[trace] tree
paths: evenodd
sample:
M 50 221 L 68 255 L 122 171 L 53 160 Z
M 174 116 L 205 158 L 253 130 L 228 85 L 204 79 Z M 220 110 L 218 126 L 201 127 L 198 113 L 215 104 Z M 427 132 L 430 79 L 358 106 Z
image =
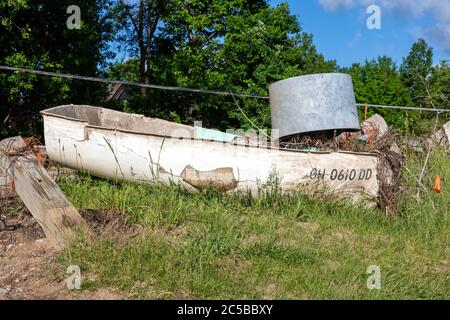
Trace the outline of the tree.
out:
M 450 100 L 449 102 L 450 94 L 450 67 L 448 61 L 443 61 L 437 65 L 433 68 L 431 76 L 429 80 L 430 86 L 430 94 L 433 99 L 433 103 L 435 107 L 440 108 L 450 108 Z
M 118 0 L 114 9 L 114 15 L 116 19 L 118 35 L 117 39 L 122 46 L 126 48 L 130 53 L 138 56 L 139 60 L 139 81 L 143 83 L 150 83 L 151 77 L 153 50 L 155 46 L 157 30 L 163 13 L 169 0 L 140 0 L 136 3 L 128 4 L 123 0 Z M 146 89 L 142 88 L 141 92 L 145 95 Z
M 216 81 L 221 87 L 238 92 L 254 93 L 263 95 L 267 95 L 270 84 L 279 80 L 300 75 L 324 72 L 331 72 L 336 70 L 336 63 L 332 61 L 326 61 L 323 55 L 319 54 L 313 43 L 312 35 L 302 32 L 300 25 L 295 16 L 291 15 L 287 4 L 282 4 L 275 8 L 266 7 L 248 17 L 234 16 L 230 18 L 230 31 L 225 36 L 225 40 L 216 57 L 215 63 L 218 67 L 209 73 L 221 75 Z M 237 125 L 245 128 L 252 125 L 245 119 L 248 117 L 259 126 L 265 128 L 271 128 L 270 108 L 268 104 L 252 99 L 243 99 L 241 109 L 245 112 L 245 116 L 236 107 L 234 100 L 228 108 L 228 117 L 237 120 Z
M 228 90 L 236 92 L 257 93 L 266 95 L 270 84 L 283 78 L 310 73 L 334 71 L 336 67 L 335 61 L 326 61 L 313 44 L 311 35 L 303 33 L 295 16 L 291 15 L 287 5 L 283 4 L 275 8 L 270 7 L 266 1 L 232 0 L 172 0 L 162 15 L 160 28 L 153 47 L 152 79 L 154 83 L 187 87 Z M 238 126 L 248 127 L 249 123 L 237 107 L 233 99 L 209 95 L 179 94 L 150 90 L 151 96 L 136 98 L 136 110 L 147 115 L 169 113 L 184 122 L 192 122 L 192 117 L 203 121 L 204 125 L 221 129 Z M 252 99 L 239 100 L 245 113 L 261 127 L 270 127 L 270 110 L 268 104 Z M 152 107 L 145 110 L 145 98 Z
M 109 33 L 109 22 L 103 13 L 107 0 L 98 0 L 94 1 L 84 0 L 77 1 L 77 5 L 81 8 L 82 28 L 70 30 L 66 27 L 67 14 L 66 10 L 73 3 L 69 0 L 53 1 L 31 0 L 9 1 L 0 3 L 0 14 L 2 21 L 0 28 L 0 64 L 5 64 L 10 66 L 96 76 L 99 67 L 108 56 L 106 45 Z M 45 77 L 15 72 L 1 72 L 0 77 L 0 121 L 2 125 L 0 135 L 20 134 L 40 136 L 42 129 L 39 111 L 48 107 L 68 102 L 75 103 L 95 103 L 100 101 L 103 96 L 102 87 L 91 83 L 65 79 Z
M 136 58 L 131 58 L 123 62 L 116 62 L 109 67 L 106 72 L 106 76 L 111 79 L 118 80 L 122 80 L 135 82 L 139 82 L 140 80 L 139 78 L 140 74 L 139 70 L 140 66 L 139 67 L 140 61 Z
M 357 64 L 353 64 L 351 68 L 343 70 L 351 75 L 353 80 L 356 100 L 360 103 L 368 103 L 384 105 L 393 105 L 404 106 L 409 105 L 411 101 L 408 89 L 401 81 L 401 77 L 393 60 L 389 57 L 383 56 L 371 61 L 366 61 L 363 65 Z M 407 133 L 414 129 L 419 119 L 419 113 L 401 110 L 381 109 L 370 110 L 369 115 L 373 115 L 374 113 L 378 113 L 383 116 L 389 125 L 405 133 Z
M 402 81 L 409 91 L 412 101 L 415 106 L 430 107 L 426 100 L 426 87 L 433 68 L 433 50 L 424 39 L 420 39 L 414 43 L 408 56 L 404 58 L 400 70 Z

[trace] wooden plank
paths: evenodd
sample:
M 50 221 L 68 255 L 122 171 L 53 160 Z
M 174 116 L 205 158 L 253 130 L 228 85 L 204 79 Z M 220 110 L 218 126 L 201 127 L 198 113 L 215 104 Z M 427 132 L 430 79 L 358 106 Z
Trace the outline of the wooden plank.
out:
M 0 199 L 11 198 L 15 197 L 14 187 L 13 185 L 13 181 L 7 171 L 2 168 L 0 168 Z
M 443 146 L 449 150 L 450 150 L 450 121 L 445 124 L 444 124 L 443 128 L 443 132 L 445 136 L 446 142 L 447 143 L 443 143 Z
M 49 175 L 45 169 L 39 162 L 35 155 L 31 151 L 25 150 L 26 144 L 21 137 L 15 137 L 4 140 L 0 142 L 0 168 L 4 169 L 9 168 L 13 178 L 15 190 L 17 194 L 22 200 L 38 223 L 40 224 L 46 236 L 55 247 L 60 248 L 64 246 L 71 238 L 75 234 L 76 230 L 87 231 L 88 227 L 84 220 L 73 206 L 66 198 L 58 186 Z
M 436 145 L 448 150 L 450 150 L 450 122 L 447 122 L 441 129 L 434 133 L 431 137 L 431 142 Z

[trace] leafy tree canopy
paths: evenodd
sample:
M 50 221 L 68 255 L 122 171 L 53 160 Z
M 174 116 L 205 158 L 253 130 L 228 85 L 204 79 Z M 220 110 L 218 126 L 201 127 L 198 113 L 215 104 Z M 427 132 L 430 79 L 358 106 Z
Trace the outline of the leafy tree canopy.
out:
M 68 0 L 52 1 L 32 0 L 8 1 L 0 3 L 0 63 L 11 66 L 87 75 L 96 75 L 103 61 L 108 57 L 107 46 L 109 25 L 102 12 L 107 0 L 81 0 L 76 3 L 81 8 L 81 29 L 68 29 L 66 25 L 68 15 L 67 8 L 74 3 Z M 99 86 L 91 83 L 75 81 L 59 78 L 51 78 L 15 72 L 0 73 L 0 120 L 3 124 L 0 135 L 21 134 L 31 134 L 39 136 L 41 131 L 39 110 L 65 102 L 78 103 L 94 103 L 100 100 L 103 95 Z
M 412 100 L 415 106 L 420 106 L 427 107 L 426 97 L 427 95 L 426 89 L 428 79 L 432 72 L 433 66 L 433 50 L 428 45 L 424 39 L 420 39 L 414 43 L 408 56 L 402 60 L 403 62 L 400 68 L 401 77 L 403 82 L 410 92 Z
M 233 0 L 172 0 L 162 17 L 162 25 L 156 41 L 159 45 L 154 49 L 156 53 L 151 68 L 152 82 L 163 84 L 210 89 L 220 89 L 247 93 L 268 94 L 268 86 L 275 81 L 288 77 L 311 73 L 335 71 L 337 64 L 333 61 L 328 61 L 318 52 L 313 43 L 312 35 L 302 32 L 301 27 L 296 17 L 290 13 L 288 5 L 282 4 L 274 8 L 265 1 Z M 170 107 L 173 98 L 172 109 L 183 122 L 189 122 L 193 114 L 197 120 L 202 120 L 206 125 L 224 129 L 230 127 L 247 127 L 251 125 L 237 107 L 234 100 L 217 97 L 194 95 L 181 96 L 172 94 L 150 92 L 153 107 L 160 101 L 166 107 Z M 239 99 L 240 107 L 252 121 L 262 127 L 270 127 L 270 111 L 267 103 L 250 99 Z M 142 110 L 143 98 L 139 97 L 139 112 L 150 115 L 167 113 L 157 107 Z
M 352 75 L 353 80 L 356 100 L 360 103 L 367 103 L 385 105 L 390 105 L 405 106 L 410 105 L 411 101 L 408 89 L 403 83 L 399 72 L 393 60 L 388 57 L 384 56 L 371 61 L 367 61 L 362 65 L 358 64 L 354 64 L 351 68 L 342 70 Z M 370 110 L 369 116 L 377 112 L 384 117 L 388 124 L 397 128 L 404 132 L 410 131 L 414 126 L 418 120 L 418 114 L 414 112 L 386 109 L 379 109 L 375 110 Z
M 0 4 L 0 64 L 84 75 L 99 75 L 139 82 L 267 95 L 269 84 L 285 78 L 314 73 L 341 71 L 352 74 L 357 102 L 394 105 L 412 105 L 426 107 L 447 108 L 450 78 L 448 60 L 433 67 L 433 50 L 422 38 L 416 41 L 399 69 L 389 57 L 383 57 L 347 68 L 339 69 L 335 61 L 326 60 L 313 44 L 313 36 L 302 31 L 300 23 L 285 3 L 272 8 L 267 0 L 135 0 L 80 0 L 76 3 L 81 9 L 82 29 L 69 30 L 66 26 L 67 6 L 74 4 L 68 0 L 53 1 L 39 0 L 2 0 Z M 237 98 L 147 89 L 127 88 L 132 98 L 123 105 L 109 104 L 124 110 L 191 124 L 196 120 L 202 120 L 205 126 L 221 129 L 258 127 L 270 128 L 270 109 L 267 101 L 248 98 Z M 107 92 L 103 86 L 83 81 L 38 76 L 20 73 L 0 72 L 0 136 L 23 134 L 39 135 L 42 129 L 38 111 L 61 103 L 79 103 L 102 104 Z M 378 109 L 369 111 L 381 113 L 390 124 L 404 132 L 421 131 L 422 122 L 430 121 L 431 114 L 393 110 Z M 128 59 L 106 67 L 113 55 L 110 49 L 118 45 Z

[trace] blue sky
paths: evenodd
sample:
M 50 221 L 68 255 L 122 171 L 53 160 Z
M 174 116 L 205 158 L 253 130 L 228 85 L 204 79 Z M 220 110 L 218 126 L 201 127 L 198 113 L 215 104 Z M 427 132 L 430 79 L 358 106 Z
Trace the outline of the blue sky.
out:
M 366 59 L 371 59 L 381 55 L 386 55 L 392 57 L 400 65 L 403 57 L 407 55 L 414 41 L 421 37 L 425 38 L 434 50 L 435 63 L 445 59 L 450 59 L 450 0 L 283 0 L 271 0 L 270 3 L 274 6 L 282 2 L 288 2 L 292 14 L 296 15 L 301 24 L 304 31 L 314 35 L 314 42 L 320 52 L 324 54 L 327 59 L 334 59 L 342 66 L 349 66 L 355 62 L 362 62 Z M 369 16 L 366 12 L 367 8 L 371 3 L 379 6 L 381 10 L 381 30 L 368 30 L 366 23 Z

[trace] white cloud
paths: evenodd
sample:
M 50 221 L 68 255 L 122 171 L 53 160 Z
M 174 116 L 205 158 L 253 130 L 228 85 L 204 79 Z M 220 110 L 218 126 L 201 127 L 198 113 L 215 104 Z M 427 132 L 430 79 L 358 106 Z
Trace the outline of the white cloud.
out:
M 434 19 L 434 24 L 423 28 L 422 33 L 427 38 L 438 42 L 446 51 L 450 53 L 450 0 L 318 0 L 324 9 L 331 11 L 335 11 L 342 8 L 359 7 L 366 7 L 372 4 L 376 4 L 392 13 L 413 18 L 417 18 L 427 15 L 431 15 Z
M 319 0 L 319 3 L 326 9 L 332 11 L 336 10 L 343 7 L 349 7 L 354 4 L 355 1 L 353 0 Z

